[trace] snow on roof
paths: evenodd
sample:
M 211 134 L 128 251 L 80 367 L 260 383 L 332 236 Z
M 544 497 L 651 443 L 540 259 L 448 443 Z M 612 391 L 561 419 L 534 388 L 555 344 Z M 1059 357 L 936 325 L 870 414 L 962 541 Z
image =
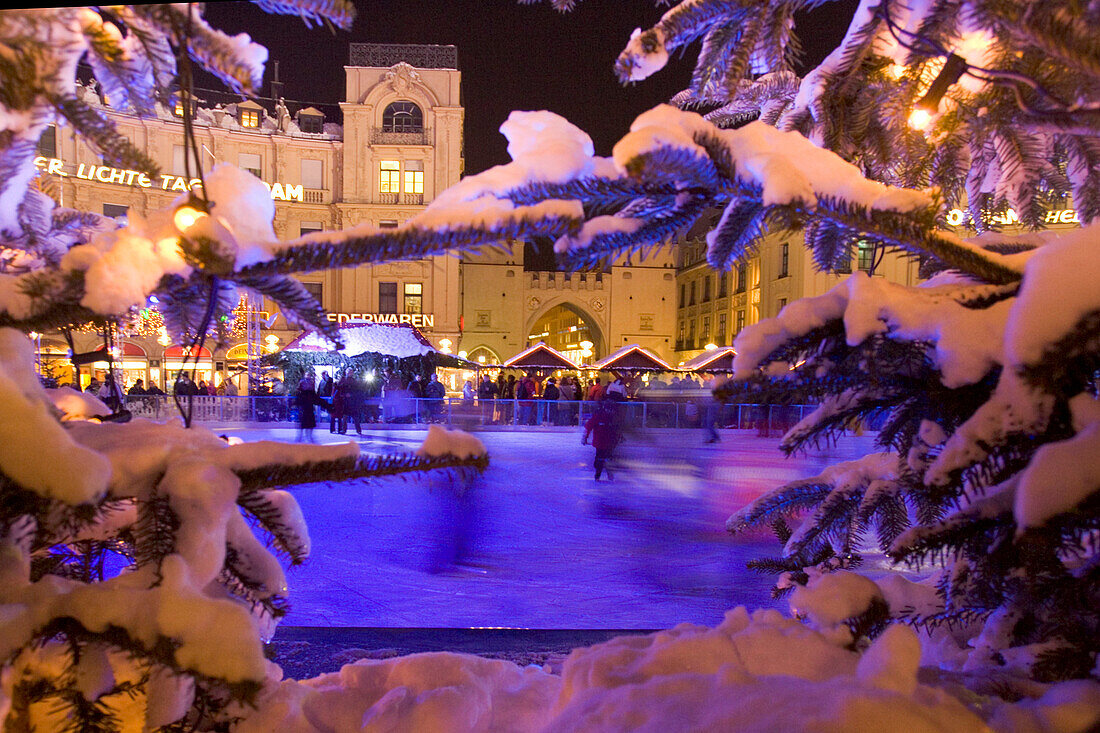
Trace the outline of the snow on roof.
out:
M 400 358 L 405 358 L 439 353 L 425 338 L 415 326 L 404 324 L 363 323 L 340 327 L 340 336 L 345 346 L 337 352 L 349 358 L 367 353 L 377 353 Z M 291 352 L 318 352 L 337 351 L 332 341 L 317 332 L 309 331 L 295 338 L 283 350 Z
M 599 370 L 612 370 L 616 369 L 640 371 L 644 370 L 661 371 L 675 371 L 674 368 L 654 353 L 638 344 L 630 344 L 620 348 L 603 359 L 594 363 L 591 368 Z
M 560 352 L 548 346 L 545 342 L 539 341 L 534 345 L 506 360 L 501 366 L 507 368 L 559 368 L 570 369 L 577 368 L 577 364 L 570 360 Z
M 736 352 L 733 346 L 726 346 L 707 351 L 688 360 L 681 365 L 680 369 L 686 371 L 732 371 L 732 362 Z

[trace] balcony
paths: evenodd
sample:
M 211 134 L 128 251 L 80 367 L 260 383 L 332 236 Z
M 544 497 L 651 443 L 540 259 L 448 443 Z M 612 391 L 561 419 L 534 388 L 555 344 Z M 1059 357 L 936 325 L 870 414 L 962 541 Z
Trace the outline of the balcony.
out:
M 370 144 L 395 145 L 411 145 L 426 146 L 431 145 L 431 130 L 427 128 L 418 132 L 390 132 L 378 127 L 371 128 L 370 140 Z
M 327 190 L 315 189 L 303 189 L 303 202 L 310 204 L 323 204 L 330 203 L 329 198 L 329 193 Z

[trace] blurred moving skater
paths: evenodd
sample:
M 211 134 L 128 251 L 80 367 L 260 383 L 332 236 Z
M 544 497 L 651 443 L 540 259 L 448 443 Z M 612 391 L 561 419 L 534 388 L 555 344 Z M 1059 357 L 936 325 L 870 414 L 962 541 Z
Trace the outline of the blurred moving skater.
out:
M 596 451 L 594 460 L 595 480 L 599 481 L 607 463 L 611 460 L 615 448 L 621 440 L 621 435 L 613 402 L 604 399 L 599 404 L 596 410 L 586 422 L 582 444 L 587 444 L 590 434 L 592 438 L 592 444 Z M 609 480 L 614 477 L 608 467 L 607 474 Z

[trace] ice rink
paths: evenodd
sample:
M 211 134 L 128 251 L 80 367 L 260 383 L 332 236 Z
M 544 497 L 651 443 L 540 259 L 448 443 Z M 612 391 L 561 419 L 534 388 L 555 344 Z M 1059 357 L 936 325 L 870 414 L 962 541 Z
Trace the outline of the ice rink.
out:
M 774 578 L 745 569 L 746 561 L 779 550 L 769 532 L 733 537 L 723 527 L 729 514 L 774 485 L 812 475 L 830 463 L 860 456 L 873 449 L 871 436 L 847 437 L 827 453 L 786 459 L 778 449 L 778 438 L 761 438 L 748 431 L 723 431 L 721 443 L 705 444 L 700 430 L 667 430 L 632 436 L 618 449 L 613 481 L 595 482 L 591 466 L 594 450 L 582 444 L 576 427 L 540 430 L 478 433 L 490 453 L 490 468 L 468 487 L 457 487 L 444 475 L 307 485 L 293 488 L 310 528 L 313 552 L 307 563 L 288 572 L 291 610 L 283 625 L 346 627 L 505 627 L 538 629 L 665 628 L 680 622 L 715 624 L 729 607 L 775 605 L 769 594 Z M 414 429 L 372 432 L 364 436 L 332 436 L 323 427 L 314 434 L 318 442 L 354 439 L 369 453 L 416 450 L 427 431 Z M 219 429 L 248 441 L 265 439 L 294 440 L 293 429 Z

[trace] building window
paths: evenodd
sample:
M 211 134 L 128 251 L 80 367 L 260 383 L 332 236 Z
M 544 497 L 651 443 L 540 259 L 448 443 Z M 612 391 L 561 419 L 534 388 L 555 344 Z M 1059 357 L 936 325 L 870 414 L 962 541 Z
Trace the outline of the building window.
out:
M 249 172 L 257 178 L 262 178 L 262 160 L 261 155 L 250 153 L 238 153 L 238 167 Z
M 404 288 L 404 313 L 411 314 L 419 314 L 423 312 L 422 302 L 423 300 L 422 283 L 405 283 Z
M 777 313 L 783 310 L 787 304 L 787 298 L 783 297 L 778 299 L 777 306 Z
M 710 333 L 710 325 L 711 321 L 709 316 L 704 316 L 702 320 L 702 327 L 700 337 L 701 341 L 705 343 L 709 341 Z
M 389 105 L 383 112 L 382 125 L 383 132 L 393 132 L 414 133 L 423 131 L 423 118 L 422 111 L 415 103 L 407 101 L 398 101 Z
M 680 320 L 678 327 L 678 336 L 677 341 L 681 344 L 683 343 L 685 334 L 685 322 Z
M 379 162 L 380 168 L 379 191 L 382 193 L 398 193 L 400 190 L 400 161 L 384 160 Z
M 727 317 L 725 312 L 718 314 L 718 324 L 716 336 L 717 342 L 720 345 L 724 345 L 727 328 Z
M 189 175 L 193 177 L 197 174 L 199 169 L 193 153 L 187 154 L 188 148 L 182 145 L 173 145 L 172 173 L 179 176 Z M 190 164 L 190 170 L 186 169 L 188 161 Z
M 858 245 L 857 252 L 857 266 L 860 271 L 871 272 L 874 266 L 875 252 L 875 248 L 873 244 L 860 241 Z
M 116 204 L 104 203 L 103 206 L 103 215 L 112 218 L 123 218 L 127 217 L 129 206 Z
M 38 143 L 37 151 L 40 156 L 48 158 L 57 158 L 56 129 L 56 125 L 49 125 L 42 134 Z
M 703 283 L 703 293 L 702 302 L 709 302 L 711 298 L 711 278 L 709 275 L 704 278 Z
M 718 298 L 725 298 L 728 294 L 728 272 L 723 271 L 719 276 L 719 283 Z
M 299 129 L 302 133 L 313 134 L 319 134 L 323 132 L 323 116 L 310 114 L 299 114 L 298 119 L 298 125 Z
M 747 286 L 747 263 L 742 262 L 737 265 L 737 286 L 736 293 L 742 293 L 746 292 Z
M 736 316 L 735 333 L 740 333 L 744 329 L 745 325 L 745 309 L 740 309 L 736 311 Z
M 243 109 L 239 110 L 239 123 L 242 127 L 249 128 L 258 128 L 260 123 L 259 110 Z
M 692 306 L 696 304 L 696 282 L 692 281 L 689 285 L 689 298 L 688 305 Z
M 301 182 L 304 189 L 324 189 L 323 166 L 323 161 L 314 159 L 302 159 L 300 163 L 301 169 Z
M 404 175 L 404 192 L 411 194 L 424 194 L 424 174 L 422 161 L 406 161 Z
M 379 300 L 378 313 L 391 314 L 397 313 L 397 282 L 379 282 Z
M 851 263 L 852 254 L 850 248 L 846 247 L 841 252 L 835 267 L 835 272 L 839 274 L 849 274 L 852 272 Z
M 397 228 L 398 224 L 397 220 L 381 220 L 379 223 L 379 227 L 383 229 L 390 229 Z
M 679 307 L 681 308 L 685 307 L 686 303 L 686 286 L 683 282 L 680 286 L 679 301 Z
M 318 282 L 303 282 L 302 284 L 315 300 L 319 304 L 323 304 L 323 284 Z
M 785 242 L 781 245 L 780 254 L 779 273 L 777 278 L 784 278 L 789 276 L 789 243 Z
M 300 221 L 300 236 L 304 236 L 308 234 L 323 231 L 323 224 L 319 221 Z
M 691 319 L 688 323 L 688 348 L 694 348 L 695 335 L 696 331 L 696 323 L 695 319 Z

